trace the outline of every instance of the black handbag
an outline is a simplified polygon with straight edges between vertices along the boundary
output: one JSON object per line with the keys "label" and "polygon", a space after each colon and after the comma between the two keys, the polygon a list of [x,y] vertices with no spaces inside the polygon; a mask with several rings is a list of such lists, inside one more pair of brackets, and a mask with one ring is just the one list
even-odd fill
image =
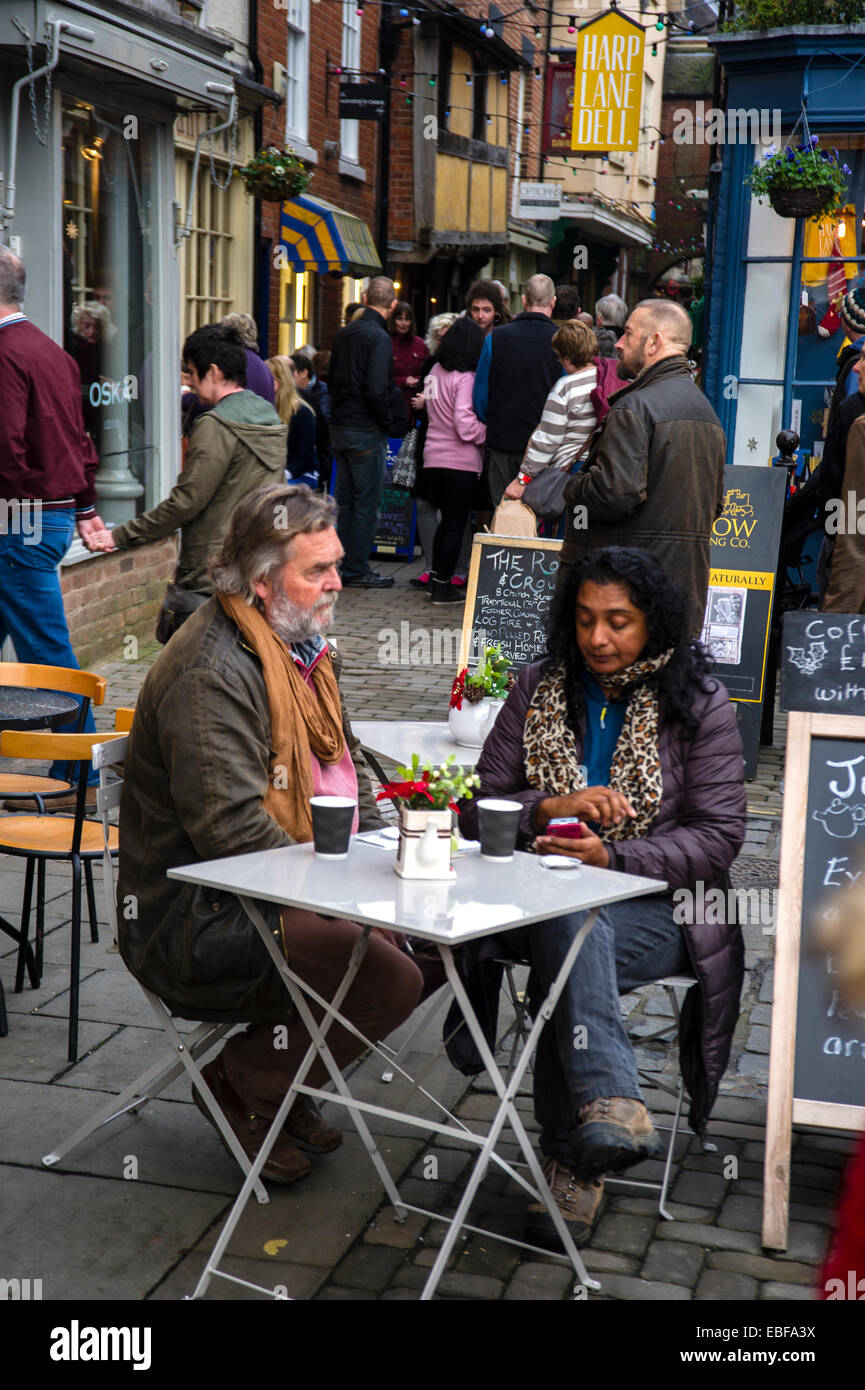
{"label": "black handbag", "polygon": [[590,440],[586,440],[569,469],[565,469],[549,466],[530,480],[526,487],[521,500],[533,511],[540,521],[548,523],[556,523],[565,511],[564,490],[571,476],[576,472],[588,449]]}
{"label": "black handbag", "polygon": [[207,601],[207,596],[179,586],[172,581],[168,586],[158,619],[155,634],[157,640],[164,645],[168,642],[172,635],[193,612]]}

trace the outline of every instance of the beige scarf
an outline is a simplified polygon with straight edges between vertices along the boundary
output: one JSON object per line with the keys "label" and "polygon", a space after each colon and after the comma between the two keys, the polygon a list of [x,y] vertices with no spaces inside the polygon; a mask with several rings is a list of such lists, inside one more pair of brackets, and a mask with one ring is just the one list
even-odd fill
{"label": "beige scarf", "polygon": [[219,595],[219,601],[227,615],[232,619],[261,661],[270,715],[273,752],[268,773],[269,785],[263,801],[264,808],[297,843],[313,840],[310,802],[314,789],[310,752],[322,763],[338,764],[346,750],[339,692],[331,660],[319,660],[312,674],[314,689],[307,684],[287,645],[280,639],[256,608],[250,606],[239,596]]}
{"label": "beige scarf", "polygon": [[[659,708],[657,693],[647,679],[670,661],[672,648],[651,659],[640,660],[614,675],[603,675],[604,688],[619,693],[632,686],[624,723],[612,760],[609,786],[627,796],[638,815],[598,831],[604,841],[641,837],[651,828],[661,804],[663,785],[658,742]],[[526,716],[523,739],[526,776],[530,786],[556,796],[566,796],[586,785],[574,734],[568,722],[563,665],[559,664],[542,675]]]}

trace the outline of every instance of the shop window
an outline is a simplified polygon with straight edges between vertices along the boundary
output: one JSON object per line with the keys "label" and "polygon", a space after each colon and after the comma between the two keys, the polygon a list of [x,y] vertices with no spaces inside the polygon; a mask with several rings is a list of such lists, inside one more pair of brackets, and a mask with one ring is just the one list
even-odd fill
{"label": "shop window", "polygon": [[473,66],[473,112],[472,137],[477,140],[489,141],[489,128],[487,123],[489,72],[475,62]]}
{"label": "shop window", "polygon": [[347,305],[351,303],[362,304],[362,294],[368,284],[368,277],[362,278],[346,277],[342,278],[342,306],[343,316]]}
{"label": "shop window", "polygon": [[305,143],[308,137],[309,18],[309,0],[289,0],[286,15],[288,31],[287,42],[285,110],[287,143],[293,138]]}
{"label": "shop window", "polygon": [[[232,285],[234,241],[231,229],[231,200],[228,192],[218,188],[212,179],[207,164],[202,159],[195,190],[191,231],[180,252],[181,324],[181,342],[198,327],[218,320],[236,307],[246,309],[246,305],[235,306]],[[193,161],[191,156],[183,159],[177,173],[178,197],[181,207],[187,207],[191,189]],[[218,176],[224,179],[226,166],[221,157],[216,163]]]}
{"label": "shop window", "polygon": [[310,336],[312,275],[308,272],[299,272],[290,267],[280,269],[280,301],[281,305],[278,342],[280,355],[289,355],[309,343]]}
{"label": "shop window", "polygon": [[144,492],[154,484],[152,269],[151,263],[152,231],[149,218],[157,196],[152,182],[156,128],[142,118],[68,97],[62,104],[62,213],[64,346],[78,364],[85,424],[102,463],[96,480],[100,514],[110,522],[127,520],[146,505]]}
{"label": "shop window", "polygon": [[[361,64],[361,29],[362,17],[355,0],[344,0],[343,7],[342,52],[342,67],[347,72],[350,81],[357,82]],[[342,158],[355,163],[359,161],[359,122],[355,120],[340,120],[340,142]]]}

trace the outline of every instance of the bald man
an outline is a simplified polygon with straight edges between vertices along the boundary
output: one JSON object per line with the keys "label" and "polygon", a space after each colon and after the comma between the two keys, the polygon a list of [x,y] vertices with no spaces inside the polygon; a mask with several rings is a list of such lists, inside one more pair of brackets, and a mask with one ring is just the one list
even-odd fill
{"label": "bald man", "polygon": [[711,529],[722,509],[726,438],[715,412],[692,378],[686,357],[692,335],[689,315],[678,305],[662,299],[641,302],[629,317],[616,346],[619,376],[629,383],[611,397],[611,409],[594,438],[585,465],[566,485],[566,531],[561,556],[561,572],[598,547],[616,545],[641,548],[652,552],[691,597],[691,626],[695,636],[701,631],[709,582]]}

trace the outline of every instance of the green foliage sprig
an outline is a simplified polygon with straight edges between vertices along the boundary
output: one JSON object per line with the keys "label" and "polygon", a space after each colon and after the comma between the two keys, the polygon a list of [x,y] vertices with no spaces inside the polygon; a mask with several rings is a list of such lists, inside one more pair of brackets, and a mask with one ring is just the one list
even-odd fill
{"label": "green foliage sprig", "polygon": [[289,147],[282,149],[275,146],[270,146],[259,151],[243,166],[236,171],[244,183],[248,193],[268,201],[281,201],[299,195],[304,191],[312,176],[312,171],[300,157]]}
{"label": "green foliage sprig", "polygon": [[799,24],[843,26],[865,21],[865,0],[736,0],[734,13],[721,28],[727,32],[736,32],[787,28]]}

